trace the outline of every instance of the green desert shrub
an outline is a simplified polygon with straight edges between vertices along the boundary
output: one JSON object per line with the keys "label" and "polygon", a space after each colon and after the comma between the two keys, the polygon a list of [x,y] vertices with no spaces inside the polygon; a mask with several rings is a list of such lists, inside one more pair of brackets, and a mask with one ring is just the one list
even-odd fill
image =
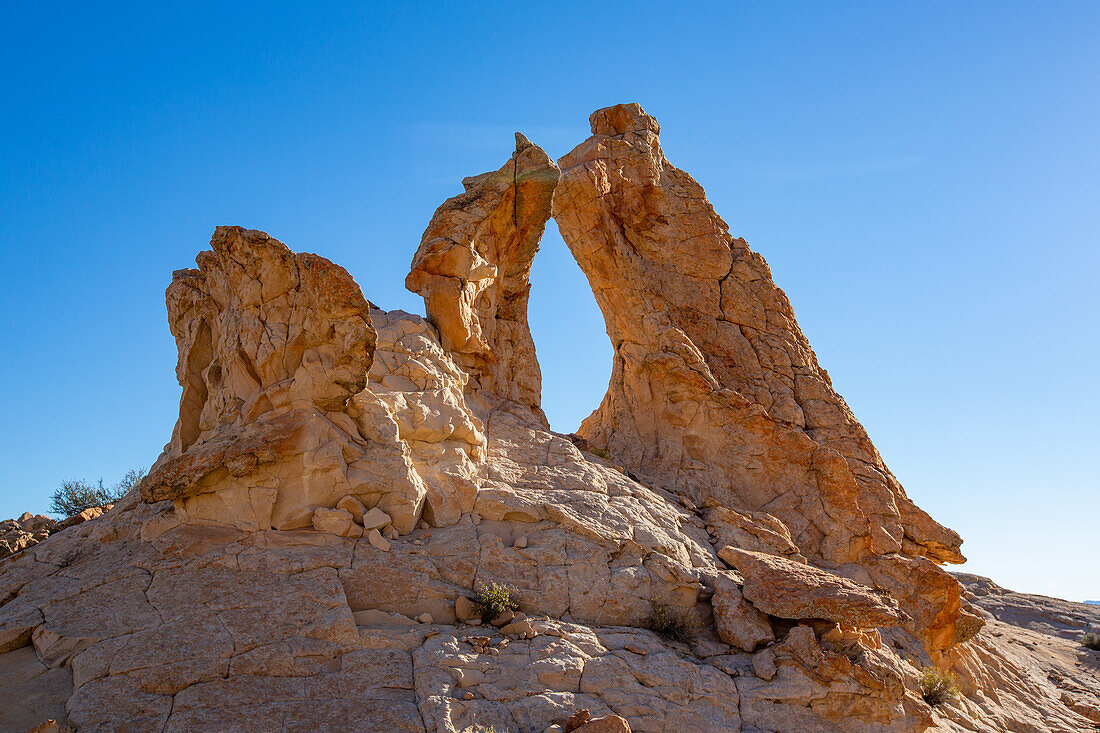
{"label": "green desert shrub", "polygon": [[677,642],[686,643],[695,638],[700,632],[702,625],[694,609],[685,609],[674,607],[659,603],[652,603],[651,612],[646,624],[646,628],[664,637]]}
{"label": "green desert shrub", "polygon": [[72,516],[86,509],[114,503],[124,496],[139,483],[146,473],[144,468],[129,470],[118,484],[111,487],[105,486],[101,478],[96,485],[84,480],[64,481],[51,497],[50,513],[66,518]]}
{"label": "green desert shrub", "polygon": [[919,687],[924,701],[931,706],[935,707],[949,701],[958,695],[959,690],[957,676],[953,673],[940,670],[934,667],[927,667],[922,669],[919,678]]}
{"label": "green desert shrub", "polygon": [[1100,633],[1091,632],[1084,634],[1081,641],[1084,646],[1090,649],[1100,651]]}
{"label": "green desert shrub", "polygon": [[474,605],[483,621],[490,621],[506,611],[519,611],[520,605],[515,598],[516,588],[507,585],[492,582],[487,584],[479,584],[472,599]]}

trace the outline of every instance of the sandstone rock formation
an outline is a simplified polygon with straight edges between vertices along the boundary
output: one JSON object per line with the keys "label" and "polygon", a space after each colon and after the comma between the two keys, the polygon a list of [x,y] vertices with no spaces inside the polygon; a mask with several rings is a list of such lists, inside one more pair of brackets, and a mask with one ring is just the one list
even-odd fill
{"label": "sandstone rock formation", "polygon": [[464,179],[465,192],[444,202],[435,213],[416,252],[406,286],[424,297],[428,319],[437,327],[442,347],[468,372],[480,390],[539,409],[541,401],[541,375],[527,321],[530,267],[549,216],[552,196],[559,177],[558,168],[543,150],[516,132],[516,151],[499,170]]}
{"label": "sandstone rock formation", "polygon": [[[554,198],[554,213],[562,235],[592,285],[615,350],[610,387],[600,407],[583,423],[578,433],[588,444],[611,453],[634,472],[658,484],[684,491],[694,504],[769,515],[798,553],[834,568],[860,562],[859,574],[901,595],[914,593],[914,586],[897,582],[908,556],[961,563],[960,537],[936,523],[908,499],[822,368],[797,325],[788,299],[772,281],[766,262],[741,239],[734,239],[693,178],[666,161],[659,143],[657,122],[634,103],[596,111],[590,118],[593,136],[560,160],[561,181]],[[937,605],[932,624],[917,628],[937,650],[945,648],[971,630],[975,617],[962,608],[948,578],[948,593],[931,601]],[[867,556],[893,555],[890,561],[866,563]]]}
{"label": "sandstone rock formation", "polygon": [[52,534],[81,523],[100,516],[110,509],[112,505],[108,504],[103,506],[87,508],[68,518],[58,521],[44,515],[36,515],[26,512],[17,519],[10,519],[0,522],[0,559],[13,555],[47,538]]}
{"label": "sandstone rock formation", "polygon": [[35,515],[27,512],[16,519],[10,519],[0,522],[0,558],[7,557],[43,540],[58,528],[58,522],[44,515]]}
{"label": "sandstone rock formation", "polygon": [[[0,562],[0,730],[26,731],[49,721],[81,731],[353,730],[466,733],[490,726],[512,731],[749,731],[1094,730],[1096,667],[1072,668],[1066,639],[1054,662],[1004,642],[1009,633],[1038,649],[1038,635],[973,609],[994,593],[961,595],[959,582],[936,563],[959,560],[959,538],[912,505],[820,368],[760,257],[729,235],[695,181],[663,160],[655,121],[634,104],[595,112],[591,139],[555,164],[523,137],[503,169],[476,177],[436,212],[416,255],[407,284],[425,296],[428,318],[372,306],[346,271],[316,255],[297,254],[262,232],[219,227],[196,269],[177,272],[167,293],[169,323],[179,350],[180,416],[168,446],[138,488],[98,520],[67,528]],[[576,437],[553,433],[540,412],[539,373],[526,317],[529,269],[552,206],[560,227],[596,294],[616,350],[609,395]],[[932,664],[958,673],[963,695],[933,709],[922,700],[917,673]],[[520,613],[483,622],[469,598],[490,582],[512,586]],[[653,632],[655,610],[702,626],[694,636]]]}

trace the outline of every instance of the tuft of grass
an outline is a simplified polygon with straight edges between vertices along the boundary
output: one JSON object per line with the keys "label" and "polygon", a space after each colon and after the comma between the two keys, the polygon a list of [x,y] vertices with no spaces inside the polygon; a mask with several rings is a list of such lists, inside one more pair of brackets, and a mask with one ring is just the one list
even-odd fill
{"label": "tuft of grass", "polygon": [[479,724],[474,726],[473,733],[510,733],[506,728],[499,728],[494,725],[485,725]]}
{"label": "tuft of grass", "polygon": [[700,633],[702,625],[694,609],[682,609],[658,603],[653,603],[650,615],[646,624],[646,628],[668,639],[683,643],[688,643]]}
{"label": "tuft of grass", "polygon": [[471,600],[478,611],[483,621],[490,621],[506,611],[519,611],[520,605],[514,597],[518,589],[508,585],[492,582],[488,584],[479,584]]}
{"label": "tuft of grass", "polygon": [[957,676],[950,672],[943,671],[935,667],[927,667],[921,670],[919,678],[919,687],[923,698],[926,703],[933,707],[943,704],[955,698],[959,692]]}
{"label": "tuft of grass", "polygon": [[605,449],[593,446],[588,449],[591,453],[605,460],[611,461],[611,456],[609,452]]}
{"label": "tuft of grass", "polygon": [[1093,650],[1100,651],[1100,633],[1090,632],[1083,635],[1081,642],[1085,647]]}

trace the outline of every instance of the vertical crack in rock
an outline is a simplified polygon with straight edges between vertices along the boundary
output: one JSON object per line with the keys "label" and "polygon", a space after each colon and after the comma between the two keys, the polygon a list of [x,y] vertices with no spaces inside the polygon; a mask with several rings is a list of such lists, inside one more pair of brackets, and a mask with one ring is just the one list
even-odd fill
{"label": "vertical crack in rock", "polygon": [[541,411],[541,375],[527,320],[530,268],[550,213],[552,196],[559,177],[558,168],[541,148],[516,132],[516,152],[499,170],[464,179],[465,192],[447,200],[437,209],[414,256],[405,287],[423,296],[428,317],[438,330],[442,345],[471,376],[470,388],[483,396],[513,401],[534,409],[545,424]]}

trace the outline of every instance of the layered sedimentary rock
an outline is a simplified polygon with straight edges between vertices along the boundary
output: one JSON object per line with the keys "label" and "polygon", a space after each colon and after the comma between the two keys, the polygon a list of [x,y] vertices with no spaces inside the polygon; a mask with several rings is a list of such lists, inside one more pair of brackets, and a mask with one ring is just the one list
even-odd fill
{"label": "layered sedimentary rock", "polygon": [[550,213],[551,199],[559,177],[557,167],[543,150],[516,132],[516,152],[499,170],[464,179],[465,192],[447,200],[437,209],[422,238],[405,283],[409,289],[424,296],[428,319],[437,327],[442,347],[468,372],[479,390],[538,409],[541,401],[541,375],[527,321],[530,268]]}
{"label": "layered sedimentary rock", "polygon": [[[663,161],[653,120],[632,104],[595,113],[593,137],[556,166],[522,136],[504,168],[472,179],[436,212],[414,261],[409,286],[424,294],[429,318],[372,307],[347,272],[317,255],[297,254],[262,232],[219,227],[197,270],[177,272],[166,296],[183,394],[173,438],[141,486],[102,517],[52,533],[0,562],[0,730],[25,731],[50,719],[79,731],[334,730],[469,733],[490,727],[512,731],[749,731],[1094,730],[1096,675],[1074,670],[1066,647],[1053,662],[1004,645],[1002,621],[973,614],[936,561],[958,559],[958,539],[911,506],[816,363],[762,260],[728,235],[695,182]],[[576,437],[551,432],[539,410],[538,367],[525,315],[531,262],[554,197],[558,219],[606,314],[617,358],[608,397]],[[958,673],[963,695],[933,709],[920,696],[919,669],[934,664]],[[481,586],[507,584],[520,608],[484,621],[471,599]]]}

